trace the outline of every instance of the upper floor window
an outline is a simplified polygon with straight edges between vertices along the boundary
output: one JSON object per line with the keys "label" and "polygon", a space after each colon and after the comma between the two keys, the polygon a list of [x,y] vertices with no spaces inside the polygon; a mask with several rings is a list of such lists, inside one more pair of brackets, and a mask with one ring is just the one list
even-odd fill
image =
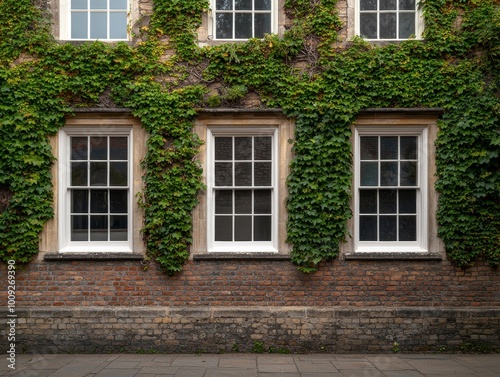
{"label": "upper floor window", "polygon": [[69,1],[61,0],[60,4],[61,26],[61,39],[78,40],[128,40],[127,26],[128,20],[128,0],[71,0]]}
{"label": "upper floor window", "polygon": [[413,36],[419,39],[421,31],[421,15],[418,4],[418,0],[357,0],[358,9],[357,16],[357,34],[369,40],[402,40],[407,39]]}

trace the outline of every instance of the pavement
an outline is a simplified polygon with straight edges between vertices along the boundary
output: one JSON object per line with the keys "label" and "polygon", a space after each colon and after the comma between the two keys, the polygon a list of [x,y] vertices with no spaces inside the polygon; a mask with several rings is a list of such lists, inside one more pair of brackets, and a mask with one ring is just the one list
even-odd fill
{"label": "pavement", "polygon": [[16,355],[15,370],[9,368],[7,359],[4,355],[0,362],[0,375],[21,377],[212,377],[379,377],[467,377],[471,376],[486,377],[500,377],[500,354],[475,355],[461,354],[370,354],[348,355],[324,354],[295,354],[291,355],[271,354],[202,354],[198,355],[178,354],[55,354],[48,355],[36,354],[34,355]]}

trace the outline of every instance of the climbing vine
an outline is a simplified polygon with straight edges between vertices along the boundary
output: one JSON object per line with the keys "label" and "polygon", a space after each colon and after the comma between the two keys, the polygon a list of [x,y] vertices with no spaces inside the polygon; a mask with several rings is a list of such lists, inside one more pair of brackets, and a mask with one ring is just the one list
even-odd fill
{"label": "climbing vine", "polygon": [[78,44],[57,42],[50,34],[50,16],[43,0],[3,0],[0,4],[0,151],[0,259],[27,262],[38,252],[39,235],[48,219],[53,218],[51,168],[54,161],[48,137],[56,134],[74,107],[130,107],[148,133],[147,154],[143,162],[145,190],[138,199],[145,212],[143,232],[150,260],[155,260],[168,275],[180,271],[189,254],[192,225],[191,213],[197,202],[197,192],[202,189],[201,170],[195,159],[200,142],[191,131],[199,107],[240,106],[246,95],[258,95],[262,107],[278,108],[295,120],[294,154],[288,183],[287,216],[287,241],[293,246],[292,260],[302,272],[313,272],[323,260],[333,259],[348,234],[352,177],[350,127],[361,109],[381,107],[439,107],[443,109],[436,146],[439,236],[443,239],[450,259],[461,266],[470,266],[480,256],[496,267],[500,261],[500,3],[493,0],[421,0],[425,22],[424,41],[412,40],[386,45],[371,45],[358,38],[342,42],[342,22],[336,7],[338,0],[286,0],[287,29],[283,36],[269,35],[261,40],[197,47],[195,34],[209,5],[207,0],[156,0],[150,22],[141,28],[137,44],[91,42]]}

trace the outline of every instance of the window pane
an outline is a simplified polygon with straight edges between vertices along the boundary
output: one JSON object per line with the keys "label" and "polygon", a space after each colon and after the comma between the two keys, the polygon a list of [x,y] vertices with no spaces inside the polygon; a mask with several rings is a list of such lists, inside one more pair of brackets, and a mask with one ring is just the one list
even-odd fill
{"label": "window pane", "polygon": [[111,215],[110,218],[110,241],[128,241],[128,231],[127,233],[128,223],[127,225],[128,216],[124,215]]}
{"label": "window pane", "polygon": [[360,178],[362,187],[363,186],[377,186],[378,184],[378,163],[376,162],[361,162],[360,165],[360,169],[361,176]]}
{"label": "window pane", "polygon": [[90,212],[93,213],[107,213],[108,211],[108,191],[106,190],[91,190],[91,195]]}
{"label": "window pane", "polygon": [[416,190],[399,190],[399,213],[406,214],[416,214]]}
{"label": "window pane", "polygon": [[400,158],[403,159],[416,159],[418,158],[417,147],[417,137],[415,136],[402,136],[401,139],[400,143],[401,147]]}
{"label": "window pane", "polygon": [[252,38],[252,13],[236,13],[235,16],[235,39],[245,39]]}
{"label": "window pane", "polygon": [[86,186],[87,184],[87,162],[71,162],[71,186]]}
{"label": "window pane", "polygon": [[399,9],[402,10],[415,10],[415,0],[399,0]]}
{"label": "window pane", "polygon": [[128,162],[110,162],[110,186],[128,186]]}
{"label": "window pane", "polygon": [[90,0],[90,9],[107,9],[107,0]]}
{"label": "window pane", "polygon": [[378,158],[378,137],[373,137],[369,136],[371,137],[361,137],[360,140],[360,156],[361,160],[377,160]]}
{"label": "window pane", "polygon": [[235,190],[235,213],[238,214],[251,214],[252,212],[252,191],[250,190]]}
{"label": "window pane", "polygon": [[417,184],[417,162],[415,161],[401,161],[401,170],[400,185],[403,186],[416,186]]}
{"label": "window pane", "polygon": [[90,217],[90,241],[108,241],[108,215],[94,215]]}
{"label": "window pane", "polygon": [[87,9],[87,1],[89,0],[71,0],[71,9]]}
{"label": "window pane", "polygon": [[362,37],[369,39],[377,39],[377,14],[369,13],[360,13],[360,33]]}
{"label": "window pane", "polygon": [[252,0],[235,0],[235,10],[252,10]]}
{"label": "window pane", "polygon": [[86,160],[87,158],[87,137],[71,137],[71,160]]}
{"label": "window pane", "polygon": [[380,0],[380,10],[394,10],[398,9],[396,7],[397,1],[395,0]]}
{"label": "window pane", "polygon": [[380,39],[395,39],[397,38],[396,33],[396,13],[382,13],[378,16],[380,16]]}
{"label": "window pane", "polygon": [[272,0],[255,0],[255,10],[271,10],[271,8]]}
{"label": "window pane", "polygon": [[383,186],[397,186],[398,184],[398,163],[396,162],[381,162],[380,185]]}
{"label": "window pane", "polygon": [[71,12],[71,39],[88,39],[88,13],[81,13]]}
{"label": "window pane", "polygon": [[215,216],[215,241],[232,241],[232,216]]}
{"label": "window pane", "polygon": [[272,138],[270,137],[255,137],[254,140],[254,159],[257,160],[271,160],[272,158]]}
{"label": "window pane", "polygon": [[216,137],[215,140],[215,160],[232,160],[233,157],[232,152],[232,138],[230,137]]}
{"label": "window pane", "polygon": [[110,12],[110,32],[109,39],[127,39],[127,16],[126,12]]}
{"label": "window pane", "polygon": [[254,162],[254,186],[271,186],[272,166],[272,162]]}
{"label": "window pane", "polygon": [[107,13],[103,12],[90,12],[90,39],[107,39]]}
{"label": "window pane", "polygon": [[386,214],[397,214],[397,190],[379,190],[379,213]]}
{"label": "window pane", "polygon": [[110,212],[113,213],[127,213],[128,211],[128,191],[126,190],[109,190],[110,200]]}
{"label": "window pane", "polygon": [[74,213],[88,213],[88,190],[71,190],[71,207],[72,205],[71,212]]}
{"label": "window pane", "polygon": [[252,241],[252,216],[235,216],[235,241]]}
{"label": "window pane", "polygon": [[416,241],[417,237],[416,226],[416,216],[399,216],[399,241]]}
{"label": "window pane", "polygon": [[415,14],[416,13],[413,12],[409,13],[400,13],[399,24],[399,38],[402,39],[407,39],[411,37],[411,36],[415,34]]}
{"label": "window pane", "polygon": [[215,165],[215,185],[218,186],[232,186],[232,163],[222,162],[216,162]]}
{"label": "window pane", "polygon": [[377,10],[377,0],[360,0],[360,9],[363,10]]}
{"label": "window pane", "polygon": [[397,241],[397,216],[380,216],[380,236],[379,241]]}
{"label": "window pane", "polygon": [[90,137],[90,159],[93,160],[106,160],[107,158],[107,137]]}
{"label": "window pane", "polygon": [[254,216],[254,241],[271,241],[271,216]]}
{"label": "window pane", "polygon": [[216,39],[232,39],[233,37],[232,29],[233,25],[233,14],[217,13],[216,16]]}
{"label": "window pane", "polygon": [[233,208],[232,199],[233,201],[233,190],[216,190],[215,193],[215,214],[232,214]]}
{"label": "window pane", "polygon": [[219,10],[232,10],[232,0],[217,0],[216,3],[216,9]]}
{"label": "window pane", "polygon": [[359,193],[360,196],[359,201],[359,209],[360,213],[367,214],[377,214],[377,190],[360,190]]}
{"label": "window pane", "polygon": [[359,233],[360,241],[377,241],[377,216],[359,216],[359,228],[360,226]]}
{"label": "window pane", "polygon": [[110,9],[122,9],[126,10],[127,8],[127,0],[110,0]]}
{"label": "window pane", "polygon": [[383,159],[398,159],[398,137],[396,136],[392,136],[388,137],[381,137],[380,140],[381,145],[380,146],[381,151],[380,152],[380,158]]}
{"label": "window pane", "polygon": [[90,185],[93,186],[107,186],[107,163],[105,162],[91,162],[90,165]]}
{"label": "window pane", "polygon": [[271,190],[255,190],[254,193],[254,213],[257,214],[271,214],[271,209],[272,197]]}
{"label": "window pane", "polygon": [[127,160],[128,158],[128,138],[126,137],[110,137],[110,157],[108,157],[112,160]]}
{"label": "window pane", "polygon": [[271,32],[271,14],[269,13],[265,13],[263,14],[255,14],[254,17],[254,37],[257,38],[263,38],[265,34],[270,34]]}
{"label": "window pane", "polygon": [[251,160],[252,158],[252,138],[250,137],[236,137],[235,140],[235,160]]}
{"label": "window pane", "polygon": [[251,186],[252,184],[252,163],[250,162],[236,162],[235,165],[235,186]]}
{"label": "window pane", "polygon": [[72,215],[71,218],[71,241],[88,241],[88,215]]}

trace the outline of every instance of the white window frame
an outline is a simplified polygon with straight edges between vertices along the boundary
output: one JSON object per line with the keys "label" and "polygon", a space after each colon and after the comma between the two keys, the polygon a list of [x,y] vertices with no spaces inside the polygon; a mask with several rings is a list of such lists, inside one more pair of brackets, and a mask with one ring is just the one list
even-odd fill
{"label": "white window frame", "polygon": [[[278,252],[278,215],[279,211],[278,206],[278,149],[279,147],[278,142],[279,138],[277,126],[236,127],[214,126],[207,129],[207,240],[208,252]],[[272,136],[272,180],[270,188],[272,189],[271,222],[271,241],[250,241],[246,242],[236,241],[215,241],[215,194],[214,168],[215,150],[214,152],[215,137],[222,136]]]}
{"label": "white window frame", "polygon": [[[59,0],[59,12],[60,34],[60,40],[87,41],[97,40],[90,37],[90,16],[88,19],[88,38],[77,38],[75,39],[71,38],[71,0]],[[131,13],[130,8],[130,4],[131,0],[127,0],[127,19],[126,38],[120,39],[104,38],[98,39],[104,41],[128,41],[130,38],[130,33],[129,28]],[[109,0],[108,1],[108,8],[106,9],[108,30],[106,31],[109,37],[111,24],[109,18],[110,13],[113,12],[109,8]]]}
{"label": "white window frame", "polygon": [[[215,16],[216,18],[216,0],[210,0],[209,23],[208,28],[211,32],[211,36],[208,38],[217,41],[245,41],[249,39],[227,38],[217,38]],[[271,34],[278,34],[278,0],[272,0],[271,13]],[[253,10],[251,11],[243,11],[247,13],[251,12],[252,14],[259,13],[267,13],[267,11],[257,11]],[[235,34],[235,28],[233,22],[233,37]],[[239,12],[233,10],[232,13],[234,14]],[[251,26],[254,28],[254,25]]]}
{"label": "white window frame", "polygon": [[[60,198],[58,211],[59,227],[58,237],[59,253],[70,252],[91,253],[102,252],[133,252],[133,246],[133,165],[133,130],[132,126],[99,126],[67,126],[60,129],[58,144],[59,145],[58,184],[59,189],[58,196]],[[73,136],[127,136],[129,141],[128,146],[128,207],[127,230],[128,234],[127,241],[71,241],[70,235],[71,231],[70,210],[71,210],[70,179],[70,138]]]}
{"label": "white window frame", "polygon": [[[425,126],[355,126],[354,163],[354,246],[355,252],[428,252],[428,184],[427,180],[428,174],[428,128]],[[418,154],[417,197],[417,237],[416,241],[359,241],[359,203],[360,177],[360,136],[417,136],[418,140]]]}
{"label": "white window frame", "polygon": [[[422,39],[422,35],[424,28],[424,21],[423,16],[422,7],[419,0],[416,0],[416,6],[415,32],[415,39],[419,40]],[[355,33],[357,36],[361,36],[360,29],[360,0],[355,0]],[[366,40],[371,41],[401,41],[408,40],[407,38],[383,39],[380,38],[372,39],[365,38]],[[397,26],[397,31],[399,28],[399,11],[398,9]],[[380,31],[378,20],[377,21],[377,25],[378,35]],[[380,11],[375,11],[376,13],[380,13]]]}

